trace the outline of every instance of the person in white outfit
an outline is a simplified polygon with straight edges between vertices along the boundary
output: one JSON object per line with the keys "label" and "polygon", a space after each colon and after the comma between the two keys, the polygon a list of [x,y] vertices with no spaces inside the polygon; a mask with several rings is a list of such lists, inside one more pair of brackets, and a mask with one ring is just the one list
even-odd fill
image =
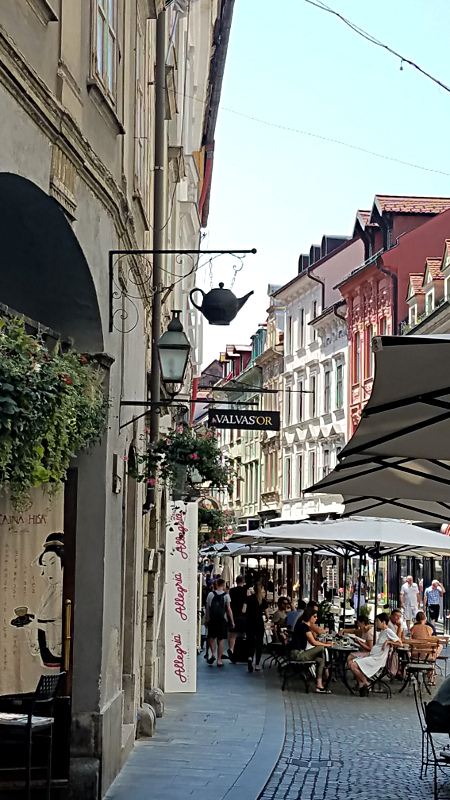
{"label": "person in white outfit", "polygon": [[362,657],[358,657],[349,662],[349,667],[355,676],[359,686],[361,696],[367,696],[370,685],[368,678],[372,677],[381,669],[385,666],[388,656],[390,645],[396,646],[402,642],[397,635],[388,627],[389,619],[386,613],[381,613],[376,618],[376,624],[378,632],[376,643],[368,656]]}
{"label": "person in white outfit", "polygon": [[415,620],[416,615],[420,607],[420,593],[418,585],[413,580],[413,578],[410,574],[401,588],[400,596],[402,609],[404,610],[405,618],[408,631],[409,633],[411,626],[411,621]]}

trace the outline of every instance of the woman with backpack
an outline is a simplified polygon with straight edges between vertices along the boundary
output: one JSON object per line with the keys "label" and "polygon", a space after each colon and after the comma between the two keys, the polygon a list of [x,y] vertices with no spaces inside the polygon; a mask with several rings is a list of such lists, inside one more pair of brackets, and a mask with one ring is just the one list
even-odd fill
{"label": "woman with backpack", "polygon": [[253,662],[255,658],[255,667],[256,671],[260,671],[260,663],[262,652],[265,626],[264,619],[268,620],[268,604],[263,595],[264,591],[261,582],[256,582],[254,589],[254,594],[250,595],[247,600],[246,613],[246,632],[248,664],[248,671],[253,673]]}

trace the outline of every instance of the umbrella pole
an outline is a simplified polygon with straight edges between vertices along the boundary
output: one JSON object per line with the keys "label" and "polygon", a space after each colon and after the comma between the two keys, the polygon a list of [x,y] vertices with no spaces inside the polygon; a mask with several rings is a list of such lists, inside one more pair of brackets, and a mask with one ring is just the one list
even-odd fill
{"label": "umbrella pole", "polygon": [[312,550],[310,558],[311,560],[310,581],[310,601],[314,600],[313,599],[314,587],[314,553]]}
{"label": "umbrella pole", "polygon": [[274,586],[273,593],[273,601],[275,605],[277,601],[277,572],[276,553],[273,553],[273,588]]}
{"label": "umbrella pole", "polygon": [[376,628],[377,604],[378,588],[379,566],[379,543],[377,543],[376,551],[375,556],[376,561],[375,562],[375,594],[374,617],[374,626],[373,643],[375,646],[376,640]]}
{"label": "umbrella pole", "polygon": [[304,555],[304,551],[301,549],[299,557],[299,599],[301,600],[303,599],[304,583],[304,563],[303,559]]}
{"label": "umbrella pole", "polygon": [[359,558],[359,570],[358,585],[357,608],[357,616],[358,618],[360,612],[361,596],[362,571],[362,551],[360,551]]}
{"label": "umbrella pole", "polygon": [[343,591],[343,628],[345,628],[346,616],[345,611],[346,613],[346,590],[347,576],[348,558],[348,554],[346,550],[344,558],[344,574],[343,579],[344,577],[343,584],[344,582]]}

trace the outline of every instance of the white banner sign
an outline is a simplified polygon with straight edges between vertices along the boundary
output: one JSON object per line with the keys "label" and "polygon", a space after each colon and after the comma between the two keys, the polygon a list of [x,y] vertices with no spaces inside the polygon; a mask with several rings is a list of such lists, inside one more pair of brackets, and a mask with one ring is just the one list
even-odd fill
{"label": "white banner sign", "polygon": [[198,539],[198,508],[196,503],[176,502],[169,504],[166,541],[166,584],[165,637],[165,692],[196,692],[197,653],[197,561]]}
{"label": "white banner sign", "polygon": [[15,510],[6,492],[0,493],[0,569],[1,591],[0,616],[0,695],[35,691],[40,674],[50,674],[60,671],[62,652],[62,632],[64,547],[63,514],[64,492],[62,488],[54,497],[50,497],[40,488],[30,491],[30,501],[27,509],[21,512]]}

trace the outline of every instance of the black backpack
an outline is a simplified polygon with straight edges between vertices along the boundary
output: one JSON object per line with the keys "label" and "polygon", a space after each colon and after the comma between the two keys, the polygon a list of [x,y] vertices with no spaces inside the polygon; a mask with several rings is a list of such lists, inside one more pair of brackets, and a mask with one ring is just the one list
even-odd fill
{"label": "black backpack", "polygon": [[225,593],[219,595],[217,592],[213,592],[214,596],[211,603],[210,610],[210,620],[215,621],[223,620],[225,615]]}

